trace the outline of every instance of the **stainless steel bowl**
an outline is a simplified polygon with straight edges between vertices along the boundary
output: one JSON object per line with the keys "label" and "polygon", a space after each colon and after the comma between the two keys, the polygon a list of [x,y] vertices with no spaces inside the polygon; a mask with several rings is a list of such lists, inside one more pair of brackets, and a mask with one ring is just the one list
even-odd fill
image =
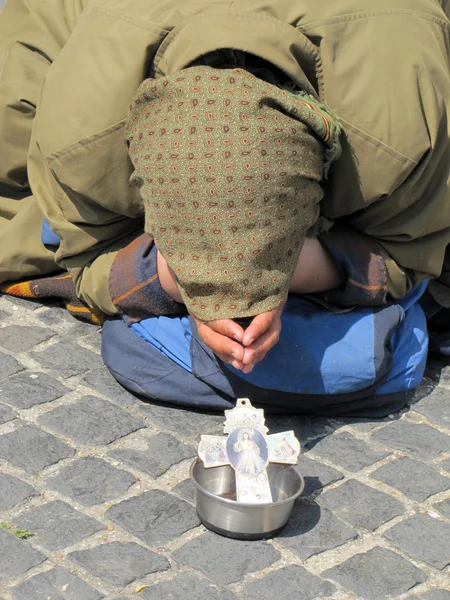
{"label": "stainless steel bowl", "polygon": [[205,469],[202,462],[198,458],[191,466],[191,479],[196,489],[196,507],[199,518],[206,527],[222,535],[232,538],[250,540],[270,538],[276,535],[288,521],[295,499],[300,495],[304,488],[304,479],[293,466],[287,465],[270,464],[267,470],[274,502],[266,504],[250,504],[240,503],[235,500],[236,496],[235,473],[231,466],[225,466]]}

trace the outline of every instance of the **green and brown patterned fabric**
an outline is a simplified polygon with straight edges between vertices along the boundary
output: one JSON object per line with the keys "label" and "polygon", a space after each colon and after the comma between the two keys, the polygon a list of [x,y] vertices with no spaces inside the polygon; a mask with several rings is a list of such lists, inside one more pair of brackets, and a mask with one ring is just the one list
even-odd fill
{"label": "green and brown patterned fabric", "polygon": [[340,127],[336,118],[314,98],[305,94],[294,94],[261,80],[241,69],[215,69],[208,66],[195,66],[157,80],[147,79],[140,87],[132,103],[126,127],[126,137],[135,170],[132,180],[140,186],[146,212],[146,229],[175,273],[184,302],[192,313],[204,320],[250,316],[275,308],[284,300],[308,229],[317,222],[322,192],[321,182],[331,161],[338,157]]}

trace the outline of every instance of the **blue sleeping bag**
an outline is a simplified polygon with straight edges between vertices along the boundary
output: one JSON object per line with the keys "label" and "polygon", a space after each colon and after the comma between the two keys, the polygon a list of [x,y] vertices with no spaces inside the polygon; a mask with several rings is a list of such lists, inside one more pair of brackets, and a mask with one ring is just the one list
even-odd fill
{"label": "blue sleeping bag", "polygon": [[426,282],[415,288],[400,302],[377,308],[361,308],[337,314],[306,298],[290,296],[282,317],[283,325],[279,342],[247,376],[220,361],[201,341],[190,317],[153,317],[128,327],[120,320],[109,320],[103,327],[103,357],[114,376],[125,387],[145,397],[190,406],[218,409],[231,408],[236,397],[246,396],[267,409],[333,415],[382,417],[406,405],[414,388],[418,386],[423,376],[427,356],[428,340],[425,316],[418,302],[427,286]]}

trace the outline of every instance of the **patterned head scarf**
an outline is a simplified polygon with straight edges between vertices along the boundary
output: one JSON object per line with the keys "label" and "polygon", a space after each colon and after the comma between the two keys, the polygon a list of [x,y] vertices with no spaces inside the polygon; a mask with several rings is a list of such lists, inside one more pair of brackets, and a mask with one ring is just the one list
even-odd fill
{"label": "patterned head scarf", "polygon": [[126,137],[135,171],[132,180],[140,186],[146,214],[146,231],[154,237],[156,245],[175,273],[182,296],[188,310],[203,320],[252,316],[275,308],[284,300],[308,229],[317,222],[322,194],[321,182],[330,162],[339,156],[339,122],[327,109],[311,96],[289,92],[259,79],[242,69],[216,69],[197,65],[160,79],[144,81],[133,100],[126,126]]}

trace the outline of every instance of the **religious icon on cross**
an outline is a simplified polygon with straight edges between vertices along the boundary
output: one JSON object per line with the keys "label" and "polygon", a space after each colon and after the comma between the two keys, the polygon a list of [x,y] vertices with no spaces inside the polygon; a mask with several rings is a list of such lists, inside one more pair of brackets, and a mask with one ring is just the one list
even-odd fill
{"label": "religious icon on cross", "polygon": [[235,470],[236,480],[236,498],[238,502],[251,503],[268,503],[273,502],[267,470],[268,463],[297,464],[300,451],[300,444],[293,431],[267,435],[268,429],[265,425],[264,410],[253,408],[249,399],[238,399],[236,407],[225,411],[224,433],[227,437],[208,435],[202,435],[198,450],[199,457],[203,462],[205,468],[212,468],[220,466],[229,465]]}

